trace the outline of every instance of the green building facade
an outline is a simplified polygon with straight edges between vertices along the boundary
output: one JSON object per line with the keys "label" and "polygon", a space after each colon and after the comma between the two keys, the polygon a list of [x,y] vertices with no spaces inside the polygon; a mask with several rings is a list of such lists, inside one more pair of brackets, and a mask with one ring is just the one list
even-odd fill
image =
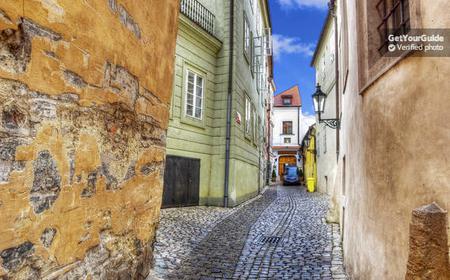
{"label": "green building facade", "polygon": [[[270,19],[267,1],[247,0],[182,0],[177,41],[174,84],[167,140],[167,164],[165,174],[164,199],[163,206],[204,205],[235,206],[256,195],[264,188],[266,162],[264,150],[267,146],[265,135],[268,131],[265,120],[273,91],[272,87]],[[227,133],[229,137],[229,145],[227,145]]]}

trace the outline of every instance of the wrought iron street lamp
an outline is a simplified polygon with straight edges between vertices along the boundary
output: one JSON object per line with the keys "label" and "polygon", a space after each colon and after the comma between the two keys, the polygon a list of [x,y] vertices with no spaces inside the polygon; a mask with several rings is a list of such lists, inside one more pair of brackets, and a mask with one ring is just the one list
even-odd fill
{"label": "wrought iron street lamp", "polygon": [[340,123],[339,119],[322,119],[320,115],[324,113],[325,103],[327,96],[321,89],[320,84],[317,84],[316,88],[316,92],[312,95],[315,113],[318,114],[319,123],[324,123],[329,127],[333,129],[339,128],[340,124]]}

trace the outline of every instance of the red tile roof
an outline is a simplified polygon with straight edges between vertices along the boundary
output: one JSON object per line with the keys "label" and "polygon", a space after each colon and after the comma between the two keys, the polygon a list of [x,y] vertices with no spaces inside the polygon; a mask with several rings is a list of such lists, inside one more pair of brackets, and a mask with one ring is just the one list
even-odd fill
{"label": "red tile roof", "polygon": [[[275,96],[274,97],[274,106],[277,107],[300,107],[301,105],[301,100],[299,88],[297,85],[294,86],[282,92]],[[291,105],[283,105],[283,98],[285,97],[290,97],[292,98]]]}

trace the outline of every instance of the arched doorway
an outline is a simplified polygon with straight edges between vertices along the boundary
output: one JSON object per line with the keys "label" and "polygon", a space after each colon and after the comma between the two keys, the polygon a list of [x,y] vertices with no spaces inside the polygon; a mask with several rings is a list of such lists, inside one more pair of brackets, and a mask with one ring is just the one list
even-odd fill
{"label": "arched doorway", "polygon": [[280,156],[278,160],[278,175],[281,176],[282,176],[284,172],[284,168],[286,164],[288,165],[292,165],[296,166],[297,165],[297,161],[296,156]]}

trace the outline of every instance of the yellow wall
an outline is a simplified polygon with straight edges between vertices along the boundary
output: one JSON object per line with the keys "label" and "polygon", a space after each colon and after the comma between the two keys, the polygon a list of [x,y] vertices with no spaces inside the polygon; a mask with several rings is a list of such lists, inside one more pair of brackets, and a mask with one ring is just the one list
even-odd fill
{"label": "yellow wall", "polygon": [[[71,279],[93,279],[144,278],[151,264],[152,246],[160,209],[165,151],[165,132],[168,122],[168,106],[171,95],[179,0],[152,1],[142,0],[135,1],[113,0],[92,1],[54,0],[40,1],[0,1],[0,170],[0,279],[39,279],[66,276]],[[112,266],[116,263],[122,263],[121,270]]]}
{"label": "yellow wall", "polygon": [[317,180],[317,173],[316,156],[315,133],[315,129],[311,129],[309,133],[310,133],[310,139],[309,146],[305,148],[304,149],[304,162],[305,160],[304,169],[304,173],[305,183],[309,192],[312,192],[316,190]]}

